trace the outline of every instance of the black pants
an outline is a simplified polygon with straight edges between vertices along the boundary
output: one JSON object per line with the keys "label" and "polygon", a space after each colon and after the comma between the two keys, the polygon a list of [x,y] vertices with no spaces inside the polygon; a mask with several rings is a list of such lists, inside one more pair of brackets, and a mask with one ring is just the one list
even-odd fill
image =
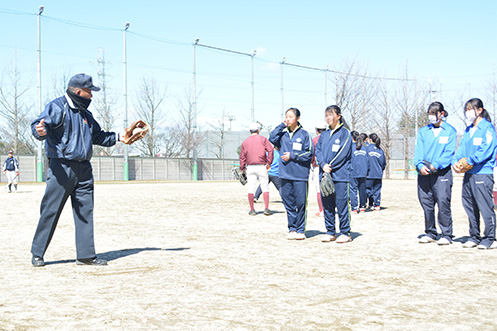
{"label": "black pants", "polygon": [[425,234],[433,239],[437,239],[437,232],[435,218],[435,204],[438,204],[438,222],[441,232],[442,237],[452,242],[453,232],[453,223],[451,213],[451,198],[453,182],[453,178],[451,168],[447,166],[447,168],[429,176],[418,175],[418,199],[424,211],[425,223]]}
{"label": "black pants", "polygon": [[52,238],[60,216],[67,199],[71,197],[72,206],[75,225],[77,255],[77,259],[81,259],[94,258],[96,255],[94,245],[93,210],[94,202],[94,182],[91,165],[89,161],[78,162],[61,159],[50,159],[45,194],[41,203],[40,212],[40,217],[33,241],[31,251],[33,255],[43,257]]}

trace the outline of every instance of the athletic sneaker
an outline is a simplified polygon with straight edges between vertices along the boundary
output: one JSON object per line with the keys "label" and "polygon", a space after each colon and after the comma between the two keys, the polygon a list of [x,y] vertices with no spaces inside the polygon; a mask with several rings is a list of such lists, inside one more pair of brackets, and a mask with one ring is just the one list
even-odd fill
{"label": "athletic sneaker", "polygon": [[430,236],[424,235],[418,240],[418,243],[422,243],[423,244],[435,242],[435,239],[431,238]]}
{"label": "athletic sneaker", "polygon": [[360,212],[356,209],[354,209],[350,211],[352,212],[350,213],[354,214],[358,214]]}
{"label": "athletic sneaker", "polygon": [[255,210],[251,210],[249,213],[250,216],[256,216],[257,214]]}
{"label": "athletic sneaker", "polygon": [[336,240],[337,243],[344,243],[351,242],[351,240],[350,236],[342,234],[342,235],[339,236]]}
{"label": "athletic sneaker", "polygon": [[295,232],[297,231],[292,231],[288,233],[287,238],[289,240],[296,240],[297,233]]}
{"label": "athletic sneaker", "polygon": [[466,241],[462,246],[465,248],[473,248],[477,246],[477,245],[474,241],[470,240]]}
{"label": "athletic sneaker", "polygon": [[304,233],[296,233],[295,239],[298,240],[302,240],[306,239],[306,237]]}
{"label": "athletic sneaker", "polygon": [[267,216],[269,216],[273,214],[269,209],[265,209],[264,211],[264,215]]}
{"label": "athletic sneaker", "polygon": [[446,238],[443,237],[441,238],[437,241],[437,244],[441,246],[444,245],[450,245],[451,243],[451,241],[450,241]]}
{"label": "athletic sneaker", "polygon": [[366,208],[360,208],[360,212],[366,212]]}
{"label": "athletic sneaker", "polygon": [[336,236],[334,234],[333,236],[328,234],[324,234],[321,238],[321,242],[331,242],[336,240]]}
{"label": "athletic sneaker", "polygon": [[375,207],[374,208],[375,211],[380,211],[380,206],[377,206]]}
{"label": "athletic sneaker", "polygon": [[479,249],[485,250],[486,249],[496,249],[497,247],[497,241],[493,241],[493,243],[488,247],[484,245],[480,244],[476,247]]}

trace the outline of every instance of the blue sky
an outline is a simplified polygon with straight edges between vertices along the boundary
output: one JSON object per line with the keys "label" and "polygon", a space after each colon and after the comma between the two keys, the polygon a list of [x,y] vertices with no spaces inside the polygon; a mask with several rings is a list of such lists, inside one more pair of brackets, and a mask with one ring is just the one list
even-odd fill
{"label": "blue sky", "polygon": [[[267,125],[276,126],[280,120],[280,62],[284,56],[291,63],[322,68],[340,69],[344,62],[354,60],[373,74],[397,78],[407,63],[409,75],[425,84],[431,80],[441,92],[436,98],[447,104],[469,87],[473,96],[485,100],[483,87],[496,69],[497,41],[497,1],[425,1],[416,1],[213,1],[87,1],[83,2],[65,1],[0,1],[0,71],[16,58],[25,79],[36,97],[36,14],[40,5],[45,5],[42,21],[42,69],[44,95],[48,95],[53,77],[84,72],[96,76],[96,60],[99,47],[104,48],[111,91],[121,101],[123,72],[122,30],[126,21],[131,23],[128,35],[128,57],[129,93],[131,99],[141,79],[153,77],[168,90],[166,106],[170,111],[171,122],[177,118],[174,108],[186,89],[191,88],[193,60],[191,43],[198,37],[203,44],[249,53],[258,50],[254,63],[255,79],[255,118]],[[201,93],[199,101],[199,122],[204,123],[221,116],[223,111],[235,116],[234,128],[246,128],[250,119],[250,57],[197,48],[197,88]],[[285,107],[295,106],[302,111],[302,123],[309,129],[322,117],[324,106],[324,73],[284,67]],[[328,87],[328,104],[334,103],[331,83]],[[144,35],[160,38],[160,42],[142,37]],[[80,27],[78,23],[105,28]]]}

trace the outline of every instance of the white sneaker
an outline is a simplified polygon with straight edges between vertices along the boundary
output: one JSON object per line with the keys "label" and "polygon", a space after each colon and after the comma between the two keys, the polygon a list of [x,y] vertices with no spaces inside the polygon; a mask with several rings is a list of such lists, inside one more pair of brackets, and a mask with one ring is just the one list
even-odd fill
{"label": "white sneaker", "polygon": [[423,244],[435,242],[435,239],[432,238],[426,235],[423,235],[418,241],[418,243],[422,243]]}
{"label": "white sneaker", "polygon": [[306,239],[305,233],[296,233],[295,240],[302,240]]}
{"label": "white sneaker", "polygon": [[337,243],[344,243],[351,242],[351,240],[350,236],[342,234],[342,235],[339,236],[336,240]]}
{"label": "white sneaker", "polygon": [[331,242],[336,240],[336,236],[333,236],[328,234],[324,234],[321,238],[321,242]]}
{"label": "white sneaker", "polygon": [[470,240],[466,241],[462,246],[465,248],[473,248],[477,246],[477,245],[474,241]]}
{"label": "white sneaker", "polygon": [[497,247],[497,241],[495,241],[488,247],[484,245],[480,244],[476,247],[479,249],[485,250],[486,249],[496,249]]}
{"label": "white sneaker", "polygon": [[297,233],[295,232],[297,231],[293,231],[289,232],[287,236],[287,240],[296,240]]}
{"label": "white sneaker", "polygon": [[444,245],[449,245],[452,243],[449,240],[443,237],[441,238],[437,241],[437,244],[441,246]]}

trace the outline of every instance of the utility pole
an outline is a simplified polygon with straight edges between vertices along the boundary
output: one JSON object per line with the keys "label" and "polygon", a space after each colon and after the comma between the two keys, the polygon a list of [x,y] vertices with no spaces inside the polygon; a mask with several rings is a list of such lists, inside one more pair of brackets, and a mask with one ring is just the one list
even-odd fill
{"label": "utility pole", "polygon": [[193,160],[192,179],[197,182],[198,179],[198,156],[196,143],[197,131],[197,103],[196,80],[196,48],[199,41],[198,37],[193,44],[193,109],[194,113],[193,128],[193,137],[194,141]]}
{"label": "utility pole", "polygon": [[255,122],[254,100],[254,65],[253,60],[254,62],[254,57],[256,54],[256,50],[254,50],[251,56],[251,121],[254,122]]}
{"label": "utility pole", "polygon": [[[40,21],[41,15],[44,10],[44,6],[39,6],[39,12],[37,16],[38,30],[38,47],[37,51],[38,55],[38,102],[39,114],[41,114],[43,110],[42,108],[41,85],[41,26]],[[43,169],[42,146],[42,141],[38,141],[37,167],[37,182],[43,182]]]}
{"label": "utility pole", "polygon": [[283,64],[285,63],[286,59],[284,56],[282,60],[280,63],[280,84],[281,102],[281,118],[283,121],[285,112],[284,109],[284,98],[283,79]]}
{"label": "utility pole", "polygon": [[[124,71],[124,103],[125,113],[124,124],[124,128],[128,128],[128,115],[127,92],[127,57],[126,36],[126,32],[131,24],[128,21],[125,25],[123,32],[124,44],[123,42],[124,59],[123,63]],[[129,145],[125,144],[124,157],[124,164],[123,181],[129,181],[129,167],[128,150],[128,146]]]}

